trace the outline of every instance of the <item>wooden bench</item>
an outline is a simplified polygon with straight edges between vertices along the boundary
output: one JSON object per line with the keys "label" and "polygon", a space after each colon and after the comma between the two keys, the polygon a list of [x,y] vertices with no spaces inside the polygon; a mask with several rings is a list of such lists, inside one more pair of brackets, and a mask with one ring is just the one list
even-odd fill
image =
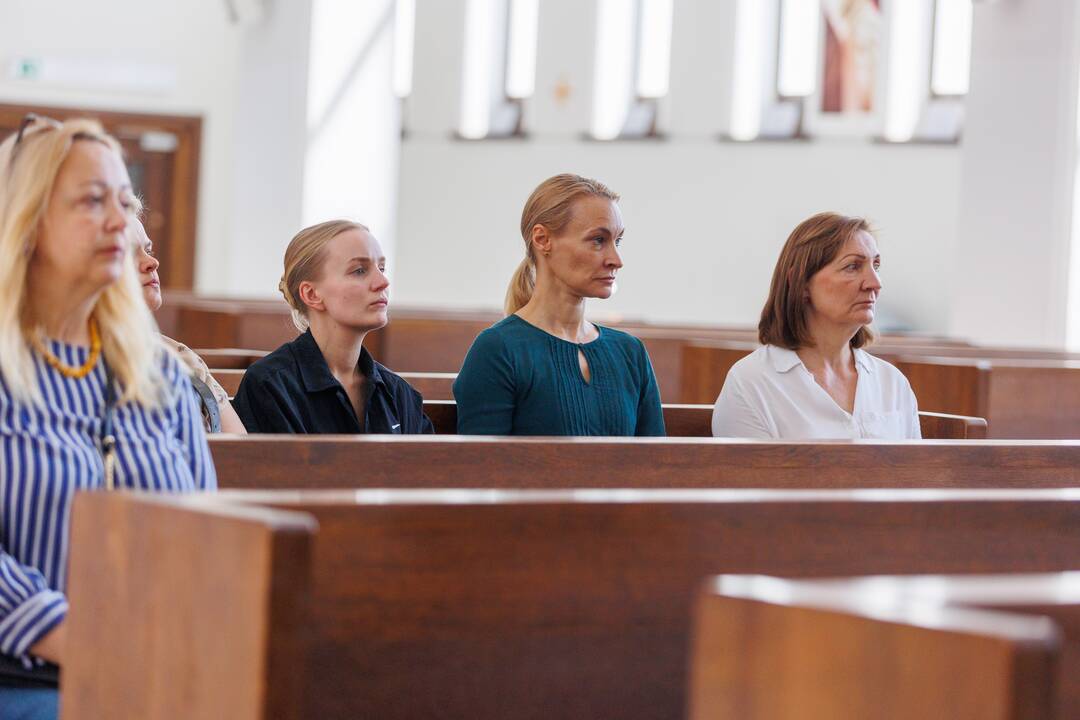
{"label": "wooden bench", "polygon": [[1080,555],[1080,503],[1056,491],[892,491],[869,496],[856,491],[369,491],[332,493],[228,493],[201,496],[137,496],[121,493],[82,493],[76,498],[71,538],[69,635],[62,690],[65,718],[297,717],[466,718],[634,717],[641,720],[684,717],[692,605],[703,578],[718,573],[821,577],[865,574],[1051,572],[1072,568]]}
{"label": "wooden bench", "polygon": [[[425,411],[432,420],[438,434],[456,434],[456,407],[453,403],[452,385],[456,377],[455,373],[417,372],[405,372],[399,374],[425,398]],[[929,439],[973,439],[986,438],[988,424],[980,417],[967,417],[937,413],[920,413],[922,436]],[[712,405],[664,404],[664,417],[668,435],[674,437],[710,437]],[[230,397],[234,396],[243,377],[244,370],[232,369],[220,369],[211,371]]]}
{"label": "wooden bench", "polygon": [[972,442],[934,441],[895,443],[775,443],[684,438],[650,439],[622,438],[507,438],[452,436],[309,436],[253,435],[211,437],[209,442],[222,488],[281,489],[306,488],[621,488],[993,488],[1070,488],[1080,486],[1080,443],[976,441]]}
{"label": "wooden bench", "polygon": [[1073,625],[1080,614],[1080,593],[1062,601],[1062,575],[873,577],[837,581],[787,580],[772,577],[731,575],[707,582],[698,602],[693,640],[689,718],[693,720],[775,720],[798,717],[840,720],[930,718],[958,720],[1034,720],[1075,716],[1080,707],[1063,697],[1065,687],[1080,686],[1077,657],[1061,649],[1061,628],[1041,613],[1069,615]]}
{"label": "wooden bench", "polygon": [[[919,414],[922,436],[926,439],[982,439],[986,437],[987,422],[981,418],[922,412]],[[668,437],[712,437],[711,421],[713,405],[664,404],[662,410]],[[452,400],[429,400],[424,403],[424,412],[431,419],[437,434],[457,434],[457,418],[456,403]]]}
{"label": "wooden bench", "polygon": [[245,370],[253,363],[266,355],[268,351],[231,348],[216,349],[204,348],[193,351],[202,358],[212,373],[221,370]]}
{"label": "wooden bench", "polygon": [[[875,352],[896,365],[907,377],[922,409],[930,411],[987,418],[989,437],[1019,439],[1080,438],[1080,362],[1069,360],[1002,358],[990,359],[919,356],[883,353],[876,347]],[[681,390],[683,401],[689,403],[714,403],[731,366],[755,348],[747,343],[687,344],[683,350]]]}

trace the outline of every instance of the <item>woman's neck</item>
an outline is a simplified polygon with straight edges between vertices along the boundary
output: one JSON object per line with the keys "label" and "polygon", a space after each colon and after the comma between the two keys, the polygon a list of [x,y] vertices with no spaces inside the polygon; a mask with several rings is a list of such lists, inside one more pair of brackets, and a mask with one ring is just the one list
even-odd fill
{"label": "woman's neck", "polygon": [[366,332],[357,332],[321,315],[315,315],[309,318],[311,332],[332,374],[344,385],[359,376],[358,362]]}
{"label": "woman's neck", "polygon": [[523,319],[554,336],[576,343],[583,343],[595,339],[596,331],[593,325],[584,320],[585,299],[571,293],[563,288],[555,289],[546,284],[538,285],[529,302],[516,313]]}
{"label": "woman's neck", "polygon": [[858,329],[816,326],[811,322],[810,334],[814,341],[814,345],[799,348],[797,353],[805,365],[812,370],[827,370],[833,373],[841,374],[854,369],[854,354],[850,342]]}
{"label": "woman's neck", "polygon": [[58,283],[33,282],[32,274],[28,278],[27,297],[34,299],[32,305],[28,305],[29,318],[31,327],[38,326],[43,329],[47,337],[74,345],[90,345],[89,320],[102,290],[91,293],[73,291]]}

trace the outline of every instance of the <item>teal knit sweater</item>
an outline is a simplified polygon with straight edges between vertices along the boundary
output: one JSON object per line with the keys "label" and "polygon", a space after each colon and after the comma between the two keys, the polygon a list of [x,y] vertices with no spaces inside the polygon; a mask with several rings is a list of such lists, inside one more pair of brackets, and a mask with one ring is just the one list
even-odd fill
{"label": "teal knit sweater", "polygon": [[[513,314],[479,334],[471,347],[453,387],[458,413],[458,432],[464,434],[509,435],[616,436],[665,436],[658,386],[643,342],[628,334],[598,325],[599,337],[590,343],[578,344],[555,337]],[[584,354],[590,370],[590,383],[583,379],[578,360],[579,349]]]}

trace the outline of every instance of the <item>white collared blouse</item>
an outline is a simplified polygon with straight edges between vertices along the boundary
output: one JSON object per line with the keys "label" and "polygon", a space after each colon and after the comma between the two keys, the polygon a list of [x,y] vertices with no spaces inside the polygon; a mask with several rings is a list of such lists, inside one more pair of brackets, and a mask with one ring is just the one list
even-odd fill
{"label": "white collared blouse", "polygon": [[819,385],[794,351],[767,344],[736,363],[729,372],[715,405],[712,420],[713,436],[788,440],[869,439],[901,440],[921,438],[916,399],[906,378],[896,367],[860,349],[854,350],[858,378],[853,413],[848,413]]}

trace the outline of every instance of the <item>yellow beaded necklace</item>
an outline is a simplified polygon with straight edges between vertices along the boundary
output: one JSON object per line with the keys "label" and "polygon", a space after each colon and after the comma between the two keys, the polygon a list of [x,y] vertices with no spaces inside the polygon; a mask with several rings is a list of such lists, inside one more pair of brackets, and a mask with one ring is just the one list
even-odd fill
{"label": "yellow beaded necklace", "polygon": [[96,321],[92,316],[88,324],[91,345],[89,355],[85,363],[78,367],[73,367],[66,364],[48,349],[43,339],[43,332],[33,335],[33,343],[35,348],[48,364],[66,377],[74,379],[80,379],[86,377],[96,365],[101,353],[101,342]]}

